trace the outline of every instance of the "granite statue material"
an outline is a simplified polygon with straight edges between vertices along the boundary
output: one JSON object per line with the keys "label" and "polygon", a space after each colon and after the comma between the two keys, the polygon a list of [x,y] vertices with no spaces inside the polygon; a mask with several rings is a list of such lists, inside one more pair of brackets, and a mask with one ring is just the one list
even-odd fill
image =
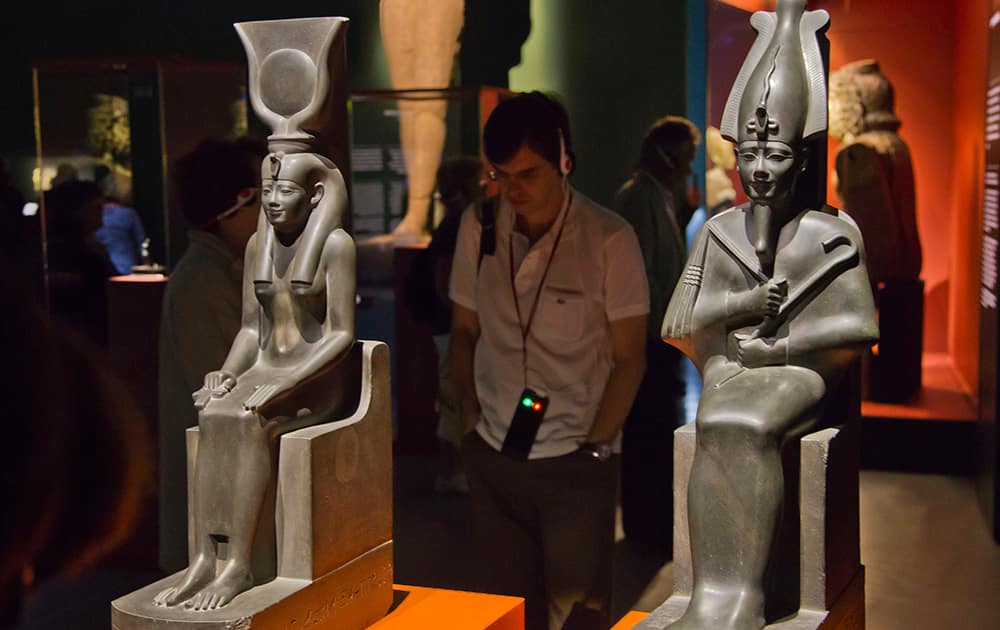
{"label": "granite statue material", "polygon": [[338,98],[347,20],[340,17],[237,23],[249,59],[250,99],[258,116],[273,129],[262,168],[261,209],[257,231],[246,247],[243,277],[242,324],[223,366],[205,376],[203,387],[192,395],[199,412],[198,427],[187,430],[189,481],[189,565],[186,570],[112,603],[112,623],[120,630],[147,628],[281,628],[318,625],[335,620],[338,628],[361,629],[384,615],[392,600],[391,479],[391,436],[387,353],[384,344],[355,341],[355,243],[344,227],[348,191],[338,166],[313,147],[320,146],[324,120],[347,102]]}
{"label": "granite statue material", "polygon": [[[197,610],[218,608],[254,584],[250,558],[261,507],[270,482],[278,435],[328,418],[340,399],[335,382],[329,391],[298,387],[329,364],[343,357],[354,342],[354,242],[340,225],[346,206],[346,187],[338,169],[328,160],[314,153],[268,154],[262,172],[262,219],[257,233],[247,245],[243,286],[243,323],[223,367],[205,376],[204,387],[194,394],[201,436],[195,479],[194,531],[195,557],[180,583],[161,592],[156,601],[164,605],[184,604]],[[268,402],[280,398],[297,412],[288,418],[264,413]],[[220,559],[220,549],[228,550]]]}
{"label": "granite statue material", "polygon": [[806,11],[806,0],[778,0],[776,13],[758,12],[750,20],[758,35],[732,90],[721,126],[722,135],[736,144],[737,166],[749,202],[713,216],[701,230],[668,308],[662,327],[663,339],[681,349],[696,363],[705,381],[696,420],[696,448],[689,481],[688,512],[694,581],[691,601],[682,617],[667,627],[677,630],[759,630],[765,626],[765,583],[784,497],[782,446],[818,425],[846,369],[878,336],[861,235],[852,220],[830,207],[804,207],[799,194],[800,177],[809,164],[811,141],[825,134],[827,123],[825,76],[817,34],[827,27],[829,16],[825,11]]}
{"label": "granite statue material", "polygon": [[841,205],[856,220],[864,238],[880,243],[869,254],[868,270],[874,285],[885,281],[917,280],[921,269],[922,257],[917,227],[914,176],[910,150],[898,133],[901,123],[894,113],[894,89],[875,60],[863,60],[847,64],[830,75],[830,135],[842,143],[836,157],[836,189]]}

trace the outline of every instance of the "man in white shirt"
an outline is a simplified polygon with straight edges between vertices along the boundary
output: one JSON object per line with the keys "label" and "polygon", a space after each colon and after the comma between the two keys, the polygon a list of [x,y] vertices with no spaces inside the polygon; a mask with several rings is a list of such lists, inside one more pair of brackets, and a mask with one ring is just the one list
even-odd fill
{"label": "man in white shirt", "polygon": [[649,308],[647,283],[637,239],[627,222],[570,188],[565,178],[573,168],[568,115],[559,103],[537,92],[503,101],[491,115],[484,130],[484,149],[502,191],[496,212],[484,211],[482,223],[472,211],[462,218],[449,292],[454,305],[450,361],[467,433],[462,449],[474,506],[488,590],[522,596],[527,600],[527,628],[558,630],[570,618],[586,627],[608,628],[620,432],[644,371],[646,318]]}

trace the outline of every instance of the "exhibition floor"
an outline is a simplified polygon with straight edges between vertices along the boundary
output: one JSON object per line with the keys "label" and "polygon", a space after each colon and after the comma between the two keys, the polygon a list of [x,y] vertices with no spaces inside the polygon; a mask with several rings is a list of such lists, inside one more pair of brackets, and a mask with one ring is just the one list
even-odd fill
{"label": "exhibition floor", "polygon": [[[866,567],[866,609],[868,630],[923,630],[1000,628],[1000,546],[993,545],[978,507],[971,478],[865,471],[861,475],[861,506],[862,560]],[[397,458],[396,581],[459,589],[472,582],[475,569],[474,558],[464,551],[472,543],[471,518],[466,497],[433,495],[429,490],[432,479],[418,458]],[[622,541],[616,548],[614,607],[616,619],[631,609],[652,610],[670,594],[673,580],[672,565],[630,550]]]}
{"label": "exhibition floor", "polygon": [[[874,630],[1000,629],[1000,546],[993,545],[979,511],[972,480],[958,477],[864,471],[861,477],[862,560],[867,570],[867,629]],[[468,497],[434,494],[430,459],[408,456],[395,460],[395,582],[454,589],[470,589],[478,569],[472,551],[472,521]],[[30,608],[29,621],[22,629],[108,628],[110,600],[153,580],[156,574],[107,570],[94,572],[77,579],[43,585]],[[672,565],[618,543],[616,554],[614,608],[617,619],[630,609],[651,610],[669,595],[673,582]]]}

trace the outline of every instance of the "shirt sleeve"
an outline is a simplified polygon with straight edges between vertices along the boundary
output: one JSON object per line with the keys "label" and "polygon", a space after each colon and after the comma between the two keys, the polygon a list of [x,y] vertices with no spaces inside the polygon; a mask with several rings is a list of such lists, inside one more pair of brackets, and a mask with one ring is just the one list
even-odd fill
{"label": "shirt sleeve", "polygon": [[478,274],[478,260],[481,226],[471,207],[464,212],[458,234],[449,285],[449,297],[453,302],[473,311],[477,311],[476,296],[476,285]]}
{"label": "shirt sleeve", "polygon": [[608,321],[613,321],[648,314],[650,309],[648,287],[644,263],[635,233],[631,226],[625,226],[616,232],[606,241],[604,250],[606,264],[604,281],[605,303],[605,310]]}

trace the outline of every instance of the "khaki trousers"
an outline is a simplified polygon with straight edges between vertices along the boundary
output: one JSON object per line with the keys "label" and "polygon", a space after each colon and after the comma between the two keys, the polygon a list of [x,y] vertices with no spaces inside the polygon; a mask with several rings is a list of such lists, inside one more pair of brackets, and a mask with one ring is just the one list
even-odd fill
{"label": "khaki trousers", "polygon": [[476,432],[470,432],[462,440],[462,454],[475,514],[483,591],[526,598],[526,630],[606,630],[610,625],[610,609],[616,496],[619,471],[618,455],[601,463],[588,454],[574,453],[558,457],[524,461],[514,460],[493,449]]}

